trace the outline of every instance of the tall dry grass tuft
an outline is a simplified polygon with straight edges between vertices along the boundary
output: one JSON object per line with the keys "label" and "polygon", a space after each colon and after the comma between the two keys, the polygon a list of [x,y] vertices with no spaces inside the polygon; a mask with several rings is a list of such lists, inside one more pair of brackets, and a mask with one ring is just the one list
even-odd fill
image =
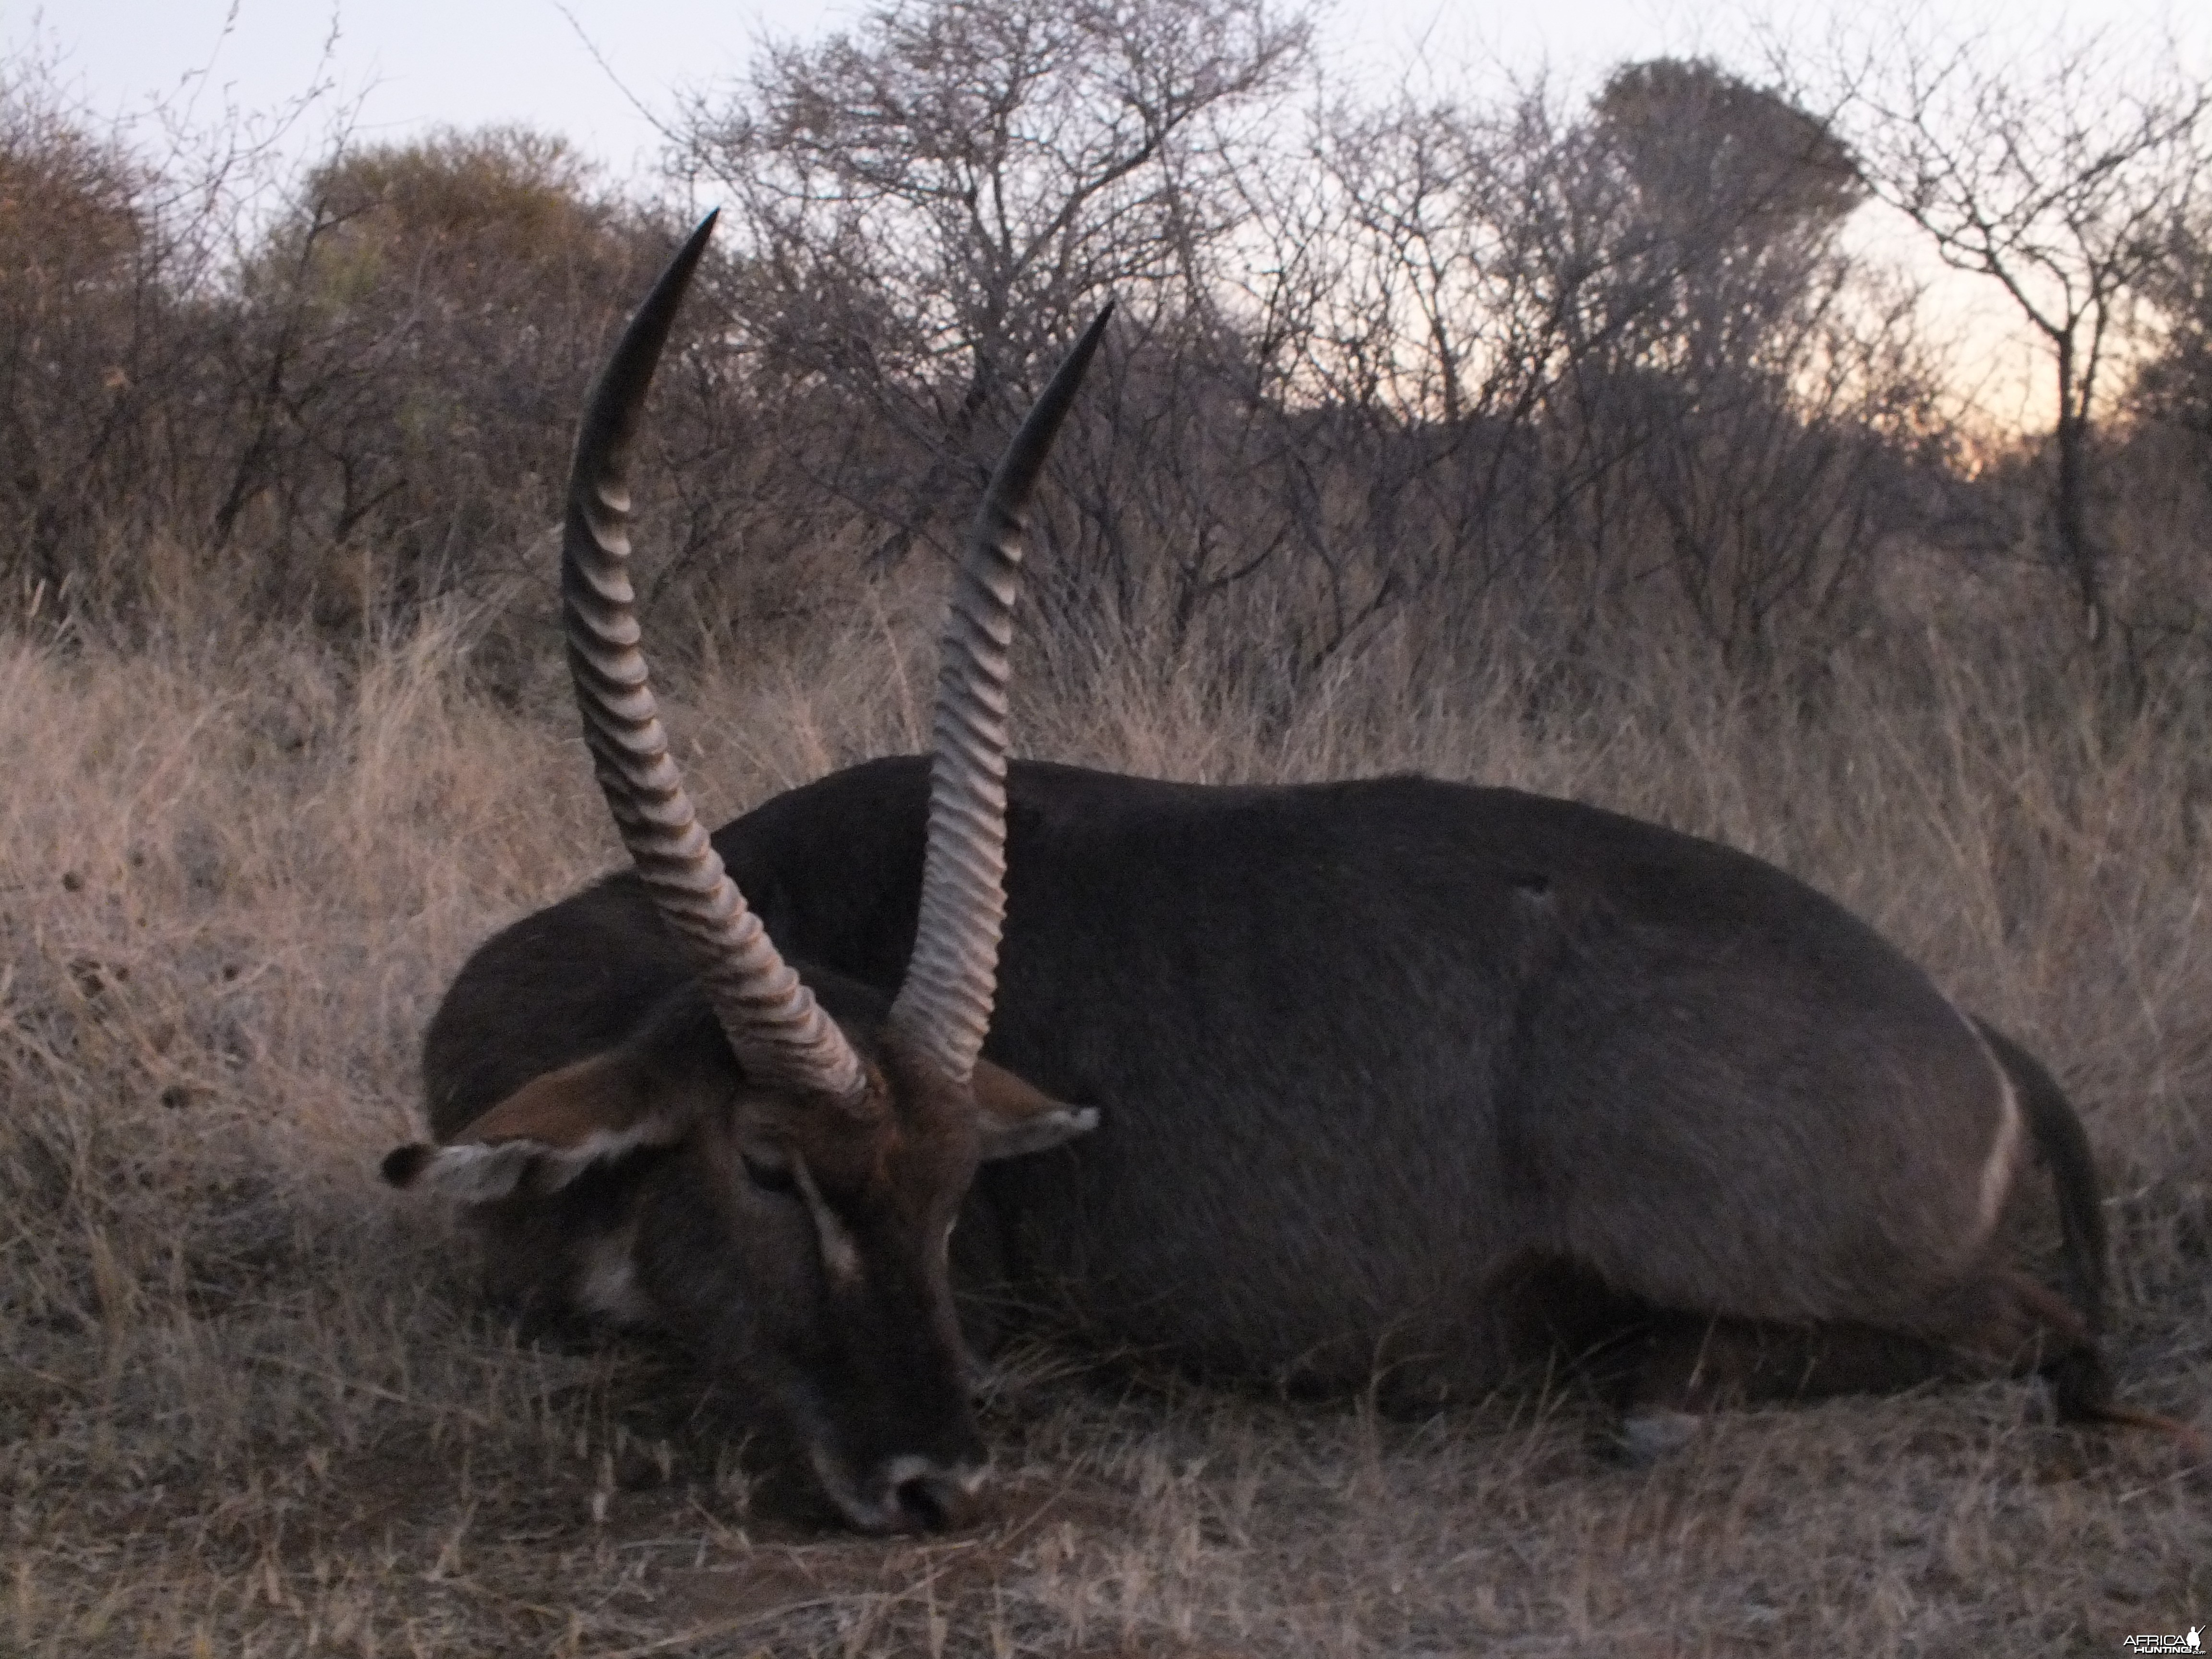
{"label": "tall dry grass tuft", "polygon": [[[1009,1488],[1001,1519],[969,1537],[890,1545],[817,1532],[744,1455],[744,1432],[676,1361],[649,1349],[538,1350],[473,1310],[465,1253],[443,1217],[378,1187],[374,1159],[415,1128],[417,1037],[447,978],[489,930],[583,881],[617,855],[562,708],[515,709],[474,678],[484,625],[453,611],[342,653],[303,635],[186,628],[130,653],[81,638],[0,640],[0,1481],[8,1494],[0,1648],[10,1652],[1229,1653],[1929,1651],[1972,1636],[2042,1652],[2205,1622],[2212,1595],[2212,1518],[2162,1444],[2038,1427],[2017,1385],[1729,1418],[1660,1469],[1632,1474],[1589,1455],[1590,1413],[1571,1391],[1395,1424],[1364,1410],[1084,1380],[1082,1356],[1032,1352],[988,1425]],[[1766,690],[1717,676],[1694,650],[1647,641],[1632,674],[1565,680],[1547,663],[1448,659],[1387,634],[1294,697],[1264,674],[1033,644],[1018,717],[1029,753],[1212,781],[1423,771],[1575,795],[1735,842],[1798,871],[1869,915],[1960,997],[2029,1039],[2076,1095],[2111,1182],[2123,1294],[2116,1357],[2130,1400],[2202,1419],[2212,1379],[2206,1268],[2212,1252],[2212,969],[2204,924],[2208,723],[2202,691],[2179,677],[2123,707],[2082,670],[1936,627]],[[706,805],[730,812],[842,763],[920,742],[933,676],[922,596],[885,590],[839,623],[671,676],[678,744]]]}

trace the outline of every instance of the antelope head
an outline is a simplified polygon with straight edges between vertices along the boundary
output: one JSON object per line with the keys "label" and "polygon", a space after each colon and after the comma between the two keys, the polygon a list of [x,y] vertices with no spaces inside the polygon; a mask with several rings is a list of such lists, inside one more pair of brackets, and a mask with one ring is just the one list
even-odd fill
{"label": "antelope head", "polygon": [[1057,1103],[979,1056],[993,1010],[1004,896],[1006,678],[1026,501],[1107,320],[1102,313],[1054,377],[999,462],[969,541],[950,605],[935,714],[928,829],[916,940],[900,989],[887,1006],[869,993],[817,975],[821,998],[785,960],[731,879],[693,808],[657,714],[628,576],[629,461],[641,408],[669,329],[713,227],[712,215],[695,231],[633,319],[590,397],[577,442],[567,499],[562,577],[569,665],[598,780],[661,922],[681,944],[695,979],[614,1048],[532,1081],[441,1145],[403,1146],[385,1161],[386,1178],[478,1204],[542,1202],[591,1169],[645,1170],[620,1249],[649,1314],[737,1371],[786,1419],[825,1491],[851,1525],[870,1532],[947,1524],[964,1515],[987,1473],[949,1282],[946,1241],[980,1160],[1045,1148],[1094,1127],[1096,1112]]}

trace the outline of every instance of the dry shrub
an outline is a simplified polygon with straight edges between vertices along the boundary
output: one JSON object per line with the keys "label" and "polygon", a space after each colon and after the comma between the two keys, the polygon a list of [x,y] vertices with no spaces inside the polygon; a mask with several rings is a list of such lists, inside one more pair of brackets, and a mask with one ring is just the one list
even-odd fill
{"label": "dry shrub", "polygon": [[[415,1123],[416,1039],[445,981],[488,930],[570,888],[616,856],[566,716],[488,695],[468,668],[484,621],[447,612],[345,654],[301,634],[186,627],[131,653],[80,638],[0,640],[0,1484],[9,1494],[0,1648],[28,1655],[174,1651],[1201,1654],[1924,1652],[1971,1638],[2021,1651],[2109,1650],[2129,1632],[2180,1630],[2212,1612],[2212,1519],[2164,1442],[2040,1427],[2022,1384],[1730,1416],[1649,1473],[1593,1456],[1595,1413],[1571,1389],[1401,1424],[1352,1403],[1294,1405],[1086,1370],[1085,1356],[1027,1351],[986,1423],[1006,1482],[1000,1518],[966,1536],[888,1544],[822,1531],[681,1362],[653,1348],[538,1349],[472,1310],[465,1256],[441,1215],[380,1188],[374,1161]],[[1696,649],[1649,643],[1633,669],[1563,696],[1547,664],[1437,661],[1389,632],[1304,690],[1035,641],[1020,696],[1023,747],[1039,755],[1216,781],[1421,770],[1573,794],[1737,842],[1805,874],[1869,915],[1960,998],[2028,1036],[2076,1093],[2112,1183],[2124,1296],[2115,1351],[2130,1400],[2202,1419],[2208,1383],[2212,980],[2203,922],[2206,720],[2185,678],[2120,713],[2095,678],[1931,614],[1930,631],[1838,659],[1784,696],[1717,679]],[[731,811],[839,764],[920,740],[934,599],[917,586],[883,588],[839,623],[671,676],[678,745],[708,806]]]}

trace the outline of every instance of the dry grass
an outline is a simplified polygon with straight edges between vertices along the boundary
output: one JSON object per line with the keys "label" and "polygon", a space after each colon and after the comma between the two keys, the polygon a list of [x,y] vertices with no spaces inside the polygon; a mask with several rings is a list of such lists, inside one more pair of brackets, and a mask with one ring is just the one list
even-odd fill
{"label": "dry grass", "polygon": [[[466,684],[461,629],[441,623],[345,663],[281,638],[116,654],[0,639],[0,1482],[7,1506],[0,1651],[12,1653],[1277,1654],[2115,1651],[2127,1632],[2179,1631],[2212,1617],[2212,1496],[2160,1440],[2044,1427],[2015,1384],[1729,1417],[1656,1470],[1632,1473],[1592,1456],[1593,1414],[1577,1398],[1504,1401],[1424,1422],[1079,1375],[1069,1355],[1033,1352],[987,1425],[1006,1482],[996,1522],[945,1540],[884,1544],[822,1530],[676,1360],[638,1348],[571,1354],[528,1350],[471,1307],[466,1264],[438,1214],[378,1187],[374,1159],[411,1129],[417,1036],[447,975],[486,931],[608,864],[615,852],[563,720],[514,715]],[[2130,1401],[2203,1420],[2212,1383],[2212,942],[2205,929],[2205,720],[2168,702],[2119,720],[2063,679],[1991,649],[1841,666],[1786,714],[1656,662],[1638,684],[1563,698],[1507,665],[1419,681],[1382,644],[1289,716],[1260,721],[1195,673],[1059,663],[1024,684],[1029,750],[1190,777],[1310,776],[1413,767],[1578,794],[1737,841],[1808,875],[1869,915],[1961,997],[2031,1036],[2077,1094],[2108,1172],[2124,1292],[2115,1354]],[[848,759],[912,744],[926,666],[901,616],[883,616],[797,656],[696,681],[686,729],[701,793],[724,812]]]}

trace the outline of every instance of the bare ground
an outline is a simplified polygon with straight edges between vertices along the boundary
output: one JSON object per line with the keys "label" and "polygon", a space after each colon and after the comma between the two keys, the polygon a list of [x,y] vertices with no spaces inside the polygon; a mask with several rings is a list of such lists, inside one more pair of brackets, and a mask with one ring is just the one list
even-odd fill
{"label": "bare ground", "polygon": [[[1015,1354],[986,1425],[1003,1478],[997,1518],[955,1537],[886,1544],[830,1530],[713,1389],[650,1347],[531,1348],[472,1306],[467,1261],[445,1217],[375,1184],[375,1158],[415,1130],[415,1043],[445,980],[483,934],[616,857],[567,727],[469,690],[460,630],[438,626],[343,661],[283,639],[118,654],[78,642],[0,641],[0,1653],[1158,1654],[2117,1652],[2127,1633],[2179,1632],[2212,1619],[2212,1486],[2160,1437],[2050,1427],[2027,1384],[1730,1415],[1648,1471],[1606,1458],[1596,1409],[1571,1389],[1396,1422],[1364,1407],[1208,1392],[1042,1348]],[[1969,670],[1950,654],[1837,678],[1787,717],[1667,678],[1561,712],[1502,669],[1472,673],[1449,700],[1423,690],[1380,649],[1295,718],[1264,722],[1206,702],[1188,676],[1067,669],[1029,705],[1029,751],[1192,777],[1309,776],[1413,768],[1568,792],[1736,841],[1804,873],[1869,915],[1961,999],[2028,1036],[2077,1097],[2108,1176],[2121,1297],[2113,1352],[2128,1402],[2206,1424],[2212,1389],[2212,970],[2206,924],[2204,720],[2172,698],[2114,718],[2067,684],[1992,651]],[[702,796],[726,812],[845,761],[915,743],[916,668],[882,622],[793,660],[695,684],[688,761]]]}

